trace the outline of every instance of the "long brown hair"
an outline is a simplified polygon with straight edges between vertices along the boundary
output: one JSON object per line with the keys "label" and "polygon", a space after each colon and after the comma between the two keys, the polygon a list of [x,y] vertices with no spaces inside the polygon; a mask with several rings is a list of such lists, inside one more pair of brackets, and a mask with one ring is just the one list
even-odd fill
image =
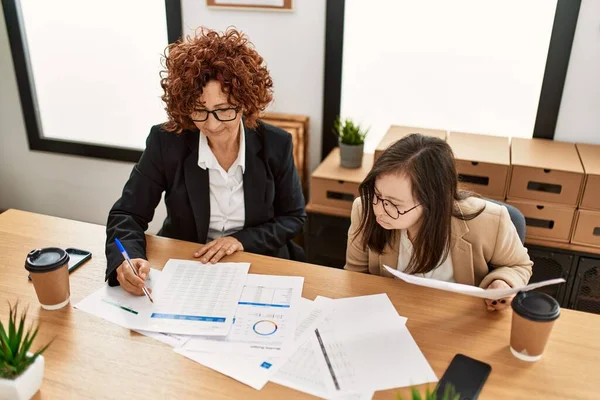
{"label": "long brown hair", "polygon": [[475,194],[458,189],[458,179],[453,152],[446,142],[438,138],[416,134],[411,134],[394,143],[384,151],[362,183],[359,188],[362,204],[362,218],[358,229],[363,232],[362,247],[382,254],[385,246],[399,240],[399,234],[394,230],[386,230],[377,223],[373,208],[376,177],[388,174],[402,174],[411,180],[414,200],[422,206],[421,226],[413,241],[413,253],[406,269],[406,273],[423,273],[431,271],[447,258],[450,250],[451,220],[453,216],[463,220],[471,220],[482,212],[483,208],[471,214],[464,215],[457,203]]}

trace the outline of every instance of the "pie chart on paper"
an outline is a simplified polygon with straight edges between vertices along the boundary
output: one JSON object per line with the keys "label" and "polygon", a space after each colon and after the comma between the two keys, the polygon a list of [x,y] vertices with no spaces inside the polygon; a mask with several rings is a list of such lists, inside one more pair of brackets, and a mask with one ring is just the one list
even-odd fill
{"label": "pie chart on paper", "polygon": [[253,331],[257,334],[261,336],[268,336],[273,334],[277,331],[278,327],[276,323],[272,321],[268,320],[261,320],[256,322],[253,326]]}

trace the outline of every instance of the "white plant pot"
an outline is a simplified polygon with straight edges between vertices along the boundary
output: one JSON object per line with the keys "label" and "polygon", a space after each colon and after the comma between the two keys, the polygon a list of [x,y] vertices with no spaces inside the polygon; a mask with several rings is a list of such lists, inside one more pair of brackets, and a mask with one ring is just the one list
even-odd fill
{"label": "white plant pot", "polygon": [[43,379],[44,371],[44,360],[43,356],[39,355],[33,364],[24,372],[20,376],[13,380],[0,378],[0,400],[28,400],[32,398],[40,388]]}

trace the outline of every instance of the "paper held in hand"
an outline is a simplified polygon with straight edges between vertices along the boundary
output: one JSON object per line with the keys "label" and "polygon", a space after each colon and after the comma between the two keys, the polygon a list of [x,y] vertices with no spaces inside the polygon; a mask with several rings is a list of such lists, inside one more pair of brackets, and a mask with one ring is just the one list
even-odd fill
{"label": "paper held in hand", "polygon": [[411,275],[396,270],[384,265],[384,268],[394,276],[408,283],[462,294],[468,295],[485,299],[496,300],[515,294],[521,291],[527,291],[550,285],[558,284],[566,281],[562,278],[558,278],[530,284],[523,287],[512,288],[508,289],[483,289],[479,287],[457,283],[453,283]]}

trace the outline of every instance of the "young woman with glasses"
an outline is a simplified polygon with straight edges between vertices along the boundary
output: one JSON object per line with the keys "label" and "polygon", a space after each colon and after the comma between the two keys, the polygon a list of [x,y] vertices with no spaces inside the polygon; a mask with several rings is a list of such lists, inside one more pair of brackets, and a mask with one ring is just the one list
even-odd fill
{"label": "young woman with glasses", "polygon": [[[129,292],[140,295],[149,269],[146,259],[145,232],[163,193],[168,215],[158,235],[205,244],[192,255],[204,262],[217,262],[223,257],[242,250],[271,256],[303,260],[303,251],[291,241],[301,230],[306,217],[303,193],[293,159],[291,134],[257,119],[272,100],[272,79],[261,57],[243,33],[230,29],[223,33],[201,28],[197,35],[170,45],[165,52],[161,83],[168,121],[151,128],[143,155],[135,166],[119,200],[115,203],[108,216],[106,249],[107,263],[106,277],[111,285],[120,285]],[[115,237],[122,242],[139,272],[139,278],[123,263],[123,258],[114,244]]]}
{"label": "young woman with glasses", "polygon": [[[383,267],[384,264],[404,272],[438,280],[479,286],[483,288],[507,288],[527,285],[532,273],[532,263],[520,239],[505,207],[482,199],[459,189],[454,157],[450,146],[442,140],[418,134],[412,134],[398,141],[385,150],[360,186],[360,198],[355,200],[352,211],[345,269],[392,277]],[[511,297],[495,301],[485,300],[489,311],[507,308]]]}

